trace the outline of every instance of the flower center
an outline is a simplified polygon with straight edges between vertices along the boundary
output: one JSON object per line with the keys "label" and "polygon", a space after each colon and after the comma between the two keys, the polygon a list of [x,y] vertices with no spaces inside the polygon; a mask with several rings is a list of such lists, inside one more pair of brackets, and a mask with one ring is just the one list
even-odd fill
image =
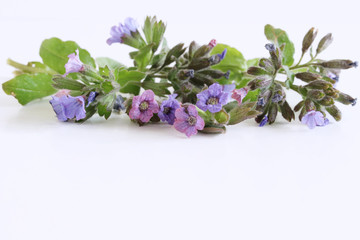
{"label": "flower center", "polygon": [[164,107],[163,113],[166,114],[168,114],[170,112],[170,108],[168,107]]}
{"label": "flower center", "polygon": [[139,107],[140,110],[142,111],[146,111],[148,109],[149,105],[150,104],[146,101],[145,101],[141,102],[141,103]]}
{"label": "flower center", "polygon": [[219,103],[219,99],[215,97],[212,97],[208,99],[207,102],[208,105],[217,105]]}
{"label": "flower center", "polygon": [[192,116],[190,116],[187,120],[189,125],[192,126],[194,126],[195,125],[197,121],[196,117]]}

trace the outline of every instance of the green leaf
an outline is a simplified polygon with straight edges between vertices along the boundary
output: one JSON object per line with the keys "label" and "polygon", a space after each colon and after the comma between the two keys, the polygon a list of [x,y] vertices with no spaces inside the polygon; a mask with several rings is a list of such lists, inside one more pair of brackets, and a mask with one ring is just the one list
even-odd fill
{"label": "green leaf", "polygon": [[96,58],[96,62],[99,67],[104,68],[106,67],[104,66],[108,66],[109,69],[115,71],[113,70],[120,69],[125,69],[126,67],[126,66],[122,64],[117,61],[107,57],[98,57],[100,58]]}
{"label": "green leaf", "polygon": [[222,84],[228,84],[234,81],[238,84],[240,84],[243,74],[241,73],[247,70],[247,63],[241,52],[240,52],[236,49],[224,44],[217,44],[213,49],[211,53],[211,55],[219,54],[223,52],[226,47],[227,51],[225,58],[218,64],[211,67],[213,69],[222,70],[220,71],[226,72],[230,69],[230,74],[229,79],[225,81],[223,78],[221,81],[218,81]]}
{"label": "green leaf", "polygon": [[228,124],[229,125],[234,125],[239,123],[247,119],[253,118],[262,113],[255,110],[253,110],[253,109],[256,103],[257,102],[247,102],[249,103],[244,103],[241,105],[234,108],[229,112],[230,116],[230,118]]}
{"label": "green leaf", "polygon": [[120,84],[121,88],[120,87],[120,92],[127,93],[131,93],[135,95],[137,95],[138,94],[140,90],[140,86],[139,85],[141,81],[145,76],[145,74],[141,72],[137,71],[120,70],[116,70],[114,74],[115,76],[115,80]]}
{"label": "green leaf", "polygon": [[149,89],[151,89],[155,94],[156,95],[161,97],[166,95],[170,94],[170,91],[167,89],[172,86],[171,84],[166,82],[162,82],[158,83],[150,81],[144,81],[141,86],[146,90]]}
{"label": "green leaf", "polygon": [[73,79],[67,78],[65,76],[65,78],[59,75],[55,75],[52,80],[54,82],[52,86],[57,89],[65,89],[79,91],[81,91],[87,86]]}
{"label": "green leaf", "polygon": [[143,71],[145,70],[147,65],[150,63],[152,56],[152,48],[154,44],[150,44],[140,49],[135,56],[134,59],[136,63],[137,68],[141,71]]}
{"label": "green leaf", "polygon": [[260,59],[258,58],[253,58],[255,59],[250,59],[246,61],[247,68],[251,67],[256,66],[259,64]]}
{"label": "green leaf", "polygon": [[108,94],[110,95],[106,95],[101,98],[100,98],[98,106],[97,104],[98,114],[105,117],[105,119],[108,119],[110,116],[112,112],[113,107],[115,102],[116,95],[114,94]]}
{"label": "green leaf", "polygon": [[42,59],[44,64],[48,66],[52,69],[61,74],[65,74],[65,65],[68,61],[68,55],[75,53],[76,50],[79,49],[79,55],[80,59],[84,64],[89,65],[94,68],[96,67],[94,59],[90,55],[87,51],[79,47],[79,45],[73,41],[63,41],[57,38],[50,38],[52,39],[47,39],[42,42],[40,49],[40,55]]}
{"label": "green leaf", "polygon": [[103,81],[105,82],[101,83],[101,89],[106,93],[110,93],[114,88],[111,82],[109,81]]}
{"label": "green leaf", "polygon": [[55,93],[56,91],[52,86],[52,75],[44,73],[38,73],[33,75],[29,74],[23,74],[16,77],[2,84],[2,88],[6,94],[14,96],[20,104],[24,105],[36,99],[42,98],[50,95]]}
{"label": "green leaf", "polygon": [[243,100],[243,102],[247,102],[248,101],[252,102],[257,101],[258,96],[260,92],[260,89],[255,89],[257,90],[249,91],[246,96]]}
{"label": "green leaf", "polygon": [[284,65],[291,66],[294,62],[294,55],[295,51],[294,44],[290,41],[286,32],[281,29],[277,29],[272,26],[268,24],[265,27],[265,34],[268,40],[271,41],[279,47],[284,44],[285,44],[284,49],[282,52],[282,64]]}

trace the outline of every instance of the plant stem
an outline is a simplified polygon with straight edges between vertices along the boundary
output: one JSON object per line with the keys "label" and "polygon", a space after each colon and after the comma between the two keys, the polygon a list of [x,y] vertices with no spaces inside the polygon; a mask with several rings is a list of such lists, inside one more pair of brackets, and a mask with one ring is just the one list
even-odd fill
{"label": "plant stem", "polygon": [[34,73],[46,73],[53,74],[51,75],[57,74],[57,72],[50,69],[43,68],[33,67],[27,65],[21,64],[17,62],[10,59],[7,59],[7,64],[17,69],[21,70],[25,72]]}

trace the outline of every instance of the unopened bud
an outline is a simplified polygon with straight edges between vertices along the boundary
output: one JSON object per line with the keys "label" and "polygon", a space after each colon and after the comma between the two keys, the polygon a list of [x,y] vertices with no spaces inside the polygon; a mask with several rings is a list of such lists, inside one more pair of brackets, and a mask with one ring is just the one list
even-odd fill
{"label": "unopened bud", "polygon": [[277,116],[278,110],[278,104],[274,103],[272,104],[271,104],[268,115],[268,120],[269,124],[270,124],[274,123]]}
{"label": "unopened bud", "polygon": [[333,39],[332,34],[330,33],[328,34],[321,39],[317,48],[317,54],[321,53],[323,51],[332,43]]}
{"label": "unopened bud", "polygon": [[311,101],[308,97],[305,101],[305,108],[306,112],[308,112],[316,109],[315,105],[312,100]]}
{"label": "unopened bud", "polygon": [[335,100],[346,105],[350,105],[355,106],[356,104],[357,99],[350,96],[350,95],[343,93],[340,92],[339,95],[339,97]]}
{"label": "unopened bud", "polygon": [[325,94],[333,98],[338,98],[339,96],[339,91],[337,89],[333,88],[329,88],[325,90],[324,89]]}
{"label": "unopened bud", "polygon": [[324,89],[322,90],[332,87],[332,84],[326,81],[322,80],[317,80],[313,81],[306,85],[305,88],[310,89]]}
{"label": "unopened bud", "polygon": [[252,67],[248,68],[247,72],[248,74],[257,76],[262,75],[269,75],[269,73],[264,69],[260,67]]}
{"label": "unopened bud", "polygon": [[266,43],[265,48],[270,52],[272,52],[276,50],[275,45],[273,44],[269,44],[271,43],[267,44]]}
{"label": "unopened bud", "polygon": [[305,36],[303,40],[302,49],[302,53],[304,53],[309,49],[317,35],[317,30],[314,29],[316,28],[311,28],[307,33]]}
{"label": "unopened bud", "polygon": [[316,89],[311,89],[313,90],[309,90],[307,96],[312,99],[315,100],[319,101],[320,100],[324,98],[325,96],[325,95],[324,91]]}
{"label": "unopened bud", "polygon": [[178,72],[177,77],[180,80],[184,80],[189,78],[193,78],[194,76],[194,70],[192,69],[188,69],[190,70],[182,70]]}
{"label": "unopened bud", "polygon": [[333,98],[329,96],[326,96],[319,101],[317,101],[318,103],[324,106],[330,106],[334,104],[334,100]]}
{"label": "unopened bud", "polygon": [[295,120],[295,115],[293,111],[289,105],[287,101],[286,101],[282,104],[280,104],[280,108],[283,118],[290,122],[291,122],[292,119]]}
{"label": "unopened bud", "polygon": [[358,62],[354,62],[350,60],[333,60],[329,61],[320,63],[321,66],[325,68],[338,69],[348,69],[353,67],[357,67],[358,66]]}
{"label": "unopened bud", "polygon": [[312,81],[317,80],[321,78],[321,75],[313,73],[307,72],[303,72],[295,74],[295,77],[303,81],[308,83]]}
{"label": "unopened bud", "polygon": [[294,111],[297,112],[304,106],[304,101],[300,101],[294,108]]}
{"label": "unopened bud", "polygon": [[325,107],[325,108],[328,113],[337,121],[340,121],[342,116],[341,112],[335,105],[331,105],[333,106]]}
{"label": "unopened bud", "polygon": [[270,85],[272,80],[270,77],[266,76],[260,76],[250,81],[247,85],[250,89],[250,90],[254,90],[260,88],[264,88]]}

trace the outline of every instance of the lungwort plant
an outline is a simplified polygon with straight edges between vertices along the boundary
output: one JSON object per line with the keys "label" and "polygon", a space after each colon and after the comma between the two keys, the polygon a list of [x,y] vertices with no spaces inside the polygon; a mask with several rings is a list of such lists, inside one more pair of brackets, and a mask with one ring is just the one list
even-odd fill
{"label": "lungwort plant", "polygon": [[[315,48],[314,41],[318,32],[313,28],[308,31],[303,40],[300,61],[294,62],[295,48],[285,31],[266,24],[265,33],[268,42],[265,46],[269,53],[269,57],[246,60],[238,50],[224,44],[218,44],[213,40],[203,46],[193,42],[187,47],[182,43],[170,48],[164,37],[166,25],[154,17],[147,17],[141,30],[134,19],[128,17],[124,23],[112,27],[107,41],[109,45],[120,43],[130,46],[134,50],[129,54],[134,66],[126,66],[115,60],[105,57],[93,59],[88,52],[73,41],[63,41],[57,38],[45,39],[40,48],[40,56],[43,62],[32,62],[21,64],[9,59],[7,63],[15,68],[15,77],[2,85],[5,93],[14,96],[22,106],[36,99],[52,95],[50,103],[59,121],[84,122],[96,114],[107,119],[114,113],[124,113],[129,115],[130,119],[141,126],[149,123],[164,122],[171,125],[188,136],[194,135],[199,131],[205,133],[223,133],[228,125],[237,124],[247,119],[254,118],[261,126],[274,123],[279,113],[289,122],[295,119],[295,112],[300,111],[299,120],[310,127],[323,126],[328,123],[327,114],[331,115],[338,122],[341,118],[341,112],[335,104],[337,102],[347,105],[355,105],[356,99],[336,89],[335,86],[339,79],[340,70],[357,67],[357,62],[342,59],[326,61],[319,58],[320,54],[330,45],[333,39],[331,33],[324,36]],[[292,90],[299,94],[302,100],[293,108],[289,105],[286,97],[286,90]],[[307,63],[302,62],[306,53],[310,53],[310,59]],[[295,79],[300,81],[295,85]]]}

